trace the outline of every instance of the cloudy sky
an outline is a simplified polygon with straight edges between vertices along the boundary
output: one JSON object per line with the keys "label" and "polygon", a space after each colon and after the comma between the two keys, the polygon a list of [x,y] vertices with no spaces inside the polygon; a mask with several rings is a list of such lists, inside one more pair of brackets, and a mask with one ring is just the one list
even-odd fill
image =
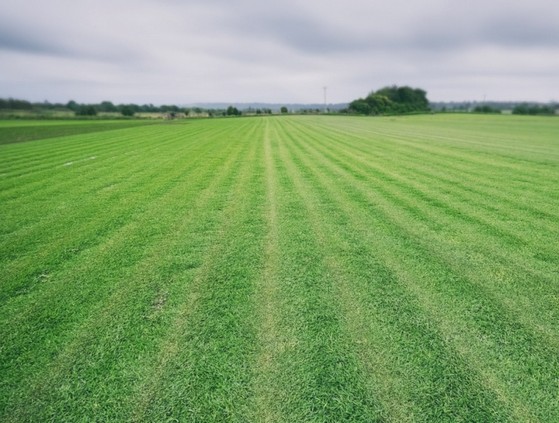
{"label": "cloudy sky", "polygon": [[328,86],[328,102],[346,102],[388,84],[404,84],[424,88],[433,101],[487,100],[559,100],[559,3],[555,0],[382,0],[280,0],[0,0],[0,97],[14,97],[32,100],[95,102],[101,101],[149,103],[240,102],[322,102],[324,86]]}

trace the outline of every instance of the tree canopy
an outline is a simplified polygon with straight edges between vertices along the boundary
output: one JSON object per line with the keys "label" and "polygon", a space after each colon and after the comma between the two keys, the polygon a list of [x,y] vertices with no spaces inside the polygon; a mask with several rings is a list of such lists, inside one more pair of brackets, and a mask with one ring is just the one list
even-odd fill
{"label": "tree canopy", "polygon": [[418,88],[413,88],[406,86],[399,87],[395,85],[393,86],[385,87],[370,93],[364,98],[360,98],[353,101],[349,104],[348,110],[353,113],[371,115],[394,114],[399,114],[423,112],[429,111],[429,102],[426,96],[426,91]]}

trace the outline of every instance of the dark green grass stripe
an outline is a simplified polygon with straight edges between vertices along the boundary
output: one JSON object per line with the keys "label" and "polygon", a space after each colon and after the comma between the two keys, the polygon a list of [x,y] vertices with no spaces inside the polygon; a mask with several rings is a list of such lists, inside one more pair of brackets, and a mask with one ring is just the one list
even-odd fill
{"label": "dark green grass stripe", "polygon": [[41,140],[58,137],[66,136],[89,133],[95,133],[116,130],[131,127],[137,127],[145,125],[160,124],[159,122],[141,121],[132,121],[124,123],[95,122],[88,125],[64,125],[66,124],[41,126],[35,125],[31,126],[9,127],[0,127],[0,145],[6,144],[26,142],[36,140]]}
{"label": "dark green grass stripe", "polygon": [[[494,184],[493,180],[511,182],[511,172],[523,189],[530,190],[523,195],[529,195],[533,191],[538,192],[540,175],[534,178],[535,170],[526,171],[526,163],[524,159],[522,164],[517,163],[513,173],[508,167],[501,170],[496,166],[503,163],[500,158],[493,156],[481,163],[476,158],[476,154],[471,155],[473,161],[468,160],[459,152],[454,154],[449,158],[448,153],[449,147],[434,145],[430,138],[423,136],[416,131],[413,136],[404,138],[394,135],[387,137],[380,136],[374,132],[370,135],[364,135],[367,129],[375,126],[362,127],[362,133],[352,134],[352,143],[346,144],[350,147],[355,148],[355,141],[361,138],[367,151],[372,147],[371,138],[375,140],[375,145],[380,139],[384,147],[376,152],[391,160],[391,156],[387,155],[387,151],[393,152],[399,157],[409,157],[411,163],[421,163],[421,158],[430,163],[436,163],[441,162],[445,165],[452,157],[453,168],[460,172],[464,177],[469,176],[478,179],[477,184],[491,188]],[[557,178],[556,172],[549,172],[549,166],[543,167],[536,163],[528,163],[537,166],[536,170],[546,170],[546,178]],[[397,148],[401,142],[406,142],[405,148]],[[329,128],[333,133],[341,130]],[[343,132],[338,135],[348,135]]]}
{"label": "dark green grass stripe", "polygon": [[[108,197],[105,203],[96,201],[85,192],[83,201],[78,197],[71,199],[80,205],[70,209],[73,213],[59,214],[51,226],[47,220],[44,225],[31,227],[32,231],[26,235],[27,243],[19,241],[6,244],[6,248],[2,249],[6,257],[15,257],[11,262],[6,263],[3,272],[7,280],[11,280],[14,288],[10,290],[8,285],[4,285],[2,296],[10,296],[16,291],[20,291],[22,286],[37,285],[40,281],[35,279],[39,273],[56,271],[57,266],[77,256],[83,251],[100,243],[108,236],[135,217],[141,215],[147,204],[175,189],[180,181],[191,177],[192,172],[200,172],[195,162],[186,162],[188,166],[180,166],[180,154],[177,159],[168,163],[162,163],[163,167],[158,167],[156,172],[162,172],[161,176],[150,175],[134,178],[137,193],[133,195],[127,190],[122,192],[120,205],[114,197]],[[17,279],[9,275],[20,275]],[[68,200],[61,199],[64,205]],[[92,204],[85,199],[92,199]],[[22,234],[16,233],[18,239]]]}
{"label": "dark green grass stripe", "polygon": [[[73,218],[78,225],[77,219],[89,219],[89,216],[95,215],[105,202],[108,206],[112,202],[118,203],[119,197],[128,202],[130,194],[139,191],[142,186],[146,185],[146,197],[150,195],[149,185],[160,180],[162,173],[172,172],[176,164],[186,161],[188,165],[186,169],[198,166],[198,161],[203,159],[207,148],[206,144],[189,142],[179,145],[180,137],[173,140],[177,147],[168,146],[169,153],[155,160],[141,161],[135,159],[136,163],[125,162],[108,168],[105,164],[99,165],[95,173],[78,174],[76,178],[66,178],[67,183],[62,184],[52,179],[45,181],[53,187],[48,190],[38,190],[23,197],[25,202],[5,204],[2,207],[13,212],[5,214],[6,218],[3,230],[11,236],[2,236],[2,243],[11,244],[12,249],[18,245],[12,242],[13,236],[18,237],[27,235],[59,219],[61,213],[67,216],[75,211],[82,214]],[[70,195],[62,201],[52,201],[53,197],[61,197],[66,196],[69,191]],[[174,183],[174,179],[163,176],[170,184]],[[77,202],[82,207],[74,207]],[[145,152],[148,157],[150,152]],[[88,203],[92,208],[87,207]],[[110,176],[106,176],[108,171]]]}
{"label": "dark green grass stripe", "polygon": [[[377,212],[369,216],[372,220],[379,214],[385,218],[376,224],[376,228],[399,236],[398,244],[388,245],[383,258],[406,283],[408,287],[420,300],[424,308],[438,325],[453,334],[452,341],[453,347],[463,355],[471,367],[481,374],[498,394],[518,410],[523,410],[529,414],[538,415],[545,419],[556,414],[552,405],[557,401],[557,364],[551,348],[541,337],[519,324],[517,318],[504,308],[481,286],[477,286],[452,269],[446,262],[425,244],[424,235],[414,229],[413,221],[406,220],[390,203],[364,187],[346,172],[339,170],[332,175],[336,180],[347,179],[339,191],[351,193],[356,204],[364,204]],[[519,386],[514,382],[517,377],[523,377],[523,385]]]}
{"label": "dark green grass stripe", "polygon": [[344,330],[344,324],[337,302],[335,283],[326,266],[324,249],[314,230],[318,223],[313,212],[313,199],[306,195],[305,184],[296,168],[291,165],[291,160],[283,145],[284,134],[279,130],[274,147],[274,158],[276,165],[278,212],[279,227],[277,251],[279,263],[276,274],[278,290],[282,308],[278,313],[278,332],[284,333],[281,352],[275,357],[276,375],[274,382],[277,392],[282,394],[273,405],[277,414],[283,417],[283,421],[379,421],[382,415],[381,407],[367,392],[360,374],[350,340]]}
{"label": "dark green grass stripe", "polygon": [[[138,159],[138,151],[148,154],[148,148],[151,153],[156,153],[175,143],[179,139],[186,135],[177,131],[167,131],[163,133],[158,133],[151,137],[149,133],[143,132],[143,128],[128,132],[126,137],[96,138],[89,143],[82,139],[81,148],[68,144],[76,151],[65,151],[61,153],[47,151],[42,154],[35,148],[29,147],[33,155],[36,159],[31,162],[27,161],[21,164],[22,172],[5,173],[1,185],[1,191],[2,199],[21,198],[22,194],[21,188],[27,189],[27,185],[43,181],[45,177],[56,176],[66,178],[76,172],[76,167],[82,172],[91,167],[95,168],[100,161],[104,165],[112,162],[122,164],[126,162],[132,163]],[[10,159],[10,155],[6,155],[6,159]],[[53,144],[52,139],[48,144]]]}
{"label": "dark green grass stripe", "polygon": [[174,318],[170,323],[142,384],[137,387],[137,397],[132,398],[132,405],[135,409],[133,421],[160,421],[166,418],[171,418],[181,421],[244,421],[250,401],[251,365],[250,357],[254,355],[255,331],[253,322],[254,310],[250,300],[254,293],[254,282],[262,266],[260,253],[264,242],[265,226],[261,201],[264,193],[261,183],[262,165],[256,158],[261,148],[261,128],[258,122],[258,132],[241,140],[251,148],[240,166],[239,177],[229,193],[229,200],[223,213],[220,227],[213,244],[189,286]]}
{"label": "dark green grass stripe", "polygon": [[484,390],[483,382],[471,372],[469,366],[445,341],[444,335],[432,327],[431,321],[391,268],[383,264],[382,247],[394,235],[381,233],[368,218],[368,213],[356,213],[359,206],[332,183],[333,178],[321,172],[322,166],[308,156],[294,142],[288,142],[294,165],[301,171],[317,199],[316,210],[323,227],[316,230],[323,236],[322,245],[329,246],[329,260],[325,263],[335,275],[338,282],[338,292],[346,317],[348,333],[352,334],[354,346],[367,377],[369,389],[378,397],[389,412],[385,419],[392,421],[458,421],[470,419],[480,421],[503,421],[508,420],[495,395]]}
{"label": "dark green grass stripe", "polygon": [[[61,407],[65,403],[72,404],[72,399],[67,396],[63,386],[52,391],[53,386],[57,386],[56,380],[60,380],[62,385],[70,383],[76,390],[92,388],[81,386],[75,372],[80,368],[87,373],[93,363],[95,368],[106,365],[119,365],[120,348],[113,349],[111,353],[105,353],[92,363],[88,355],[82,356],[83,349],[94,349],[89,353],[94,357],[105,350],[114,341],[126,350],[122,340],[118,341],[124,327],[132,331],[137,318],[141,318],[141,313],[134,315],[140,309],[151,308],[154,294],[153,290],[170,288],[159,278],[167,272],[160,272],[160,266],[153,266],[153,260],[159,261],[162,251],[169,251],[173,246],[166,243],[154,243],[150,253],[151,259],[144,254],[144,258],[138,262],[136,270],[131,269],[128,283],[120,283],[118,289],[112,292],[109,299],[101,303],[101,308],[97,312],[91,311],[90,317],[78,327],[58,360],[50,368],[50,372],[44,373],[35,386],[35,397],[41,398],[43,404],[53,404],[58,402],[48,400],[55,396],[59,396]],[[228,174],[232,177],[231,171],[234,160],[242,152],[237,148],[237,154],[233,155],[227,160],[229,164],[220,170],[221,175],[211,179],[210,189],[205,191],[195,190],[204,194],[195,210],[197,214],[205,209],[204,204],[215,195],[212,186],[227,189],[227,184],[223,184],[223,178]],[[171,226],[175,225],[186,226],[186,222],[196,218],[196,214],[189,215],[186,221],[180,212],[188,203],[179,203],[170,205],[169,214],[178,216],[178,220],[172,217],[177,223],[166,224],[175,243],[181,243],[181,237],[174,235],[182,231]],[[107,322],[121,322],[118,326],[108,329]],[[103,390],[100,385],[96,395],[103,397]],[[95,401],[93,397],[86,407],[93,407]],[[134,345],[139,339],[132,338],[130,342]],[[223,201],[224,197],[217,195],[218,201]],[[76,375],[68,381],[67,378],[74,374]],[[126,351],[134,356],[134,352]],[[36,409],[30,412],[40,412]],[[176,257],[171,254],[170,259]],[[161,294],[156,291],[155,296]],[[81,359],[86,361],[80,364]]]}
{"label": "dark green grass stripe", "polygon": [[[407,184],[400,185],[400,189],[394,189],[381,178],[372,183],[376,192],[382,194],[410,214],[417,223],[430,228],[436,235],[429,238],[436,244],[444,243],[449,247],[440,249],[456,268],[472,269],[471,276],[480,279],[481,264],[485,266],[487,273],[481,272],[481,280],[490,286],[495,279],[495,270],[498,265],[500,275],[499,288],[491,291],[520,314],[531,301],[538,301],[539,305],[538,310],[530,313],[531,317],[526,320],[523,316],[524,323],[529,324],[533,329],[541,332],[556,344],[558,340],[553,328],[557,313],[555,301],[552,297],[542,295],[555,280],[553,264],[547,263],[541,267],[539,259],[519,253],[524,250],[513,244],[508,250],[503,250],[502,238],[493,234],[486,235],[476,224],[476,220],[462,219],[463,214],[457,215],[446,215],[447,209],[444,205],[426,212],[416,200],[402,200],[402,195],[408,188]],[[455,238],[464,238],[466,243],[464,248],[458,244],[447,241],[449,232]],[[355,176],[355,161],[347,160],[342,166]],[[329,156],[334,162],[339,163],[343,154],[337,151]],[[464,250],[464,253],[454,254],[452,250]],[[472,266],[472,257],[476,259]]]}
{"label": "dark green grass stripe", "polygon": [[[401,201],[402,205],[413,211],[416,216],[426,223],[433,222],[439,229],[446,225],[441,222],[441,216],[431,216],[424,209],[433,210],[437,212],[443,211],[443,217],[450,217],[453,223],[457,220],[461,220],[470,227],[482,227],[481,235],[486,235],[493,244],[497,239],[502,248],[502,241],[508,242],[512,250],[517,252],[519,248],[525,248],[535,243],[540,245],[541,239],[533,240],[533,230],[527,230],[521,227],[520,231],[500,219],[496,221],[495,216],[490,213],[482,213],[481,205],[477,204],[469,197],[465,197],[456,192],[445,193],[442,189],[433,190],[434,180],[423,183],[423,179],[411,176],[406,178],[402,174],[390,170],[373,160],[365,159],[335,145],[331,144],[335,151],[329,154],[331,158],[352,171],[356,177],[365,178],[375,176],[376,189],[383,191],[387,195],[395,196],[394,201]],[[538,221],[538,229],[543,235],[548,236],[550,240],[554,238],[555,228],[549,228]],[[320,140],[311,134],[305,133],[308,139]],[[546,235],[549,229],[550,234]],[[479,229],[476,234],[480,234]]]}
{"label": "dark green grass stripe", "polygon": [[[397,149],[389,145],[381,148],[375,138],[357,138],[358,135],[347,138],[347,134],[341,134],[336,138],[333,134],[308,127],[309,131],[322,139],[329,139],[338,144],[344,145],[347,151],[354,151],[356,155],[366,157],[381,156],[383,160],[392,164],[401,172],[418,173],[430,177],[436,178],[437,183],[447,182],[451,190],[461,189],[479,196],[477,201],[486,201],[484,206],[488,207],[497,199],[501,202],[513,206],[515,210],[525,211],[527,213],[536,213],[542,217],[552,220],[559,217],[549,205],[549,190],[543,191],[547,194],[543,197],[540,192],[536,197],[533,192],[534,184],[526,181],[517,187],[511,183],[511,173],[507,171],[495,180],[495,169],[491,166],[462,166],[455,160],[450,161],[445,157],[440,158],[431,154],[422,154],[416,150],[411,149],[412,151]],[[543,207],[535,207],[533,199],[538,200],[538,204],[543,203]],[[501,187],[507,187],[507,193],[503,194]],[[425,163],[430,163],[427,169]],[[514,178],[520,178],[515,174]],[[494,201],[488,203],[489,199]]]}
{"label": "dark green grass stripe", "polygon": [[[430,208],[432,200],[428,198],[426,202],[428,207],[426,211],[416,199],[406,200],[402,193],[407,191],[411,181],[406,184],[400,184],[398,189],[394,189],[391,184],[387,184],[382,172],[380,177],[370,182],[375,190],[399,205],[404,210],[408,211],[414,219],[422,219],[416,223],[428,226],[438,234],[444,233],[443,237],[448,237],[449,232],[455,238],[465,238],[468,255],[479,256],[478,250],[480,249],[493,260],[489,265],[488,270],[495,267],[495,259],[505,265],[503,276],[507,276],[511,282],[517,280],[514,285],[520,288],[520,292],[524,291],[524,296],[533,297],[532,290],[547,283],[553,283],[554,279],[552,265],[541,266],[541,261],[537,258],[518,254],[527,247],[520,249],[513,242],[507,253],[503,248],[502,238],[491,233],[487,235],[476,226],[476,220],[462,218],[468,214],[455,214],[447,215],[448,209],[442,201],[439,207]],[[356,175],[354,168],[359,158],[353,160],[341,161],[343,167]],[[548,307],[540,307],[542,314],[555,313],[556,308],[553,301]],[[329,157],[339,164],[343,154],[337,151]],[[460,248],[460,245],[450,244],[450,250]],[[476,263],[476,270],[479,271],[479,263]],[[475,249],[467,247],[473,243]],[[471,264],[466,264],[466,268],[472,268]],[[369,163],[367,167],[372,167],[374,163]]]}

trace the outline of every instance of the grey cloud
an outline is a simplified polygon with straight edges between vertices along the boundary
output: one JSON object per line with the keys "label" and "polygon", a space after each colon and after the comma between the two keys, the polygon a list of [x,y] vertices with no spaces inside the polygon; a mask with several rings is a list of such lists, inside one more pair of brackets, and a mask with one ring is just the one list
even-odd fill
{"label": "grey cloud", "polygon": [[[223,0],[86,0],[78,2],[67,0],[51,0],[48,8],[39,0],[18,1],[4,0],[0,5],[0,59],[3,63],[0,93],[32,86],[40,99],[57,91],[60,96],[109,98],[117,101],[139,97],[140,101],[187,102],[197,100],[267,100],[315,101],[322,94],[321,87],[328,84],[338,97],[331,101],[345,101],[386,83],[427,84],[438,88],[438,95],[444,96],[444,87],[457,86],[447,92],[452,96],[476,90],[476,83],[501,76],[512,79],[533,75],[542,80],[540,92],[550,91],[554,81],[559,87],[559,80],[552,75],[558,69],[559,41],[559,6],[546,0],[510,3],[504,0],[472,0],[468,3],[439,0],[391,1],[352,0],[324,2],[286,0],[274,3],[252,0],[227,1]],[[508,91],[499,86],[497,97]]]}
{"label": "grey cloud", "polygon": [[[227,30],[243,36],[262,37],[287,46],[306,54],[319,55],[333,53],[341,53],[387,51],[391,50],[395,52],[415,50],[439,52],[479,45],[498,45],[508,47],[517,47],[559,46],[559,26],[555,10],[543,11],[539,8],[526,11],[522,10],[515,10],[513,6],[500,10],[498,14],[484,12],[480,4],[472,3],[469,8],[476,11],[472,12],[466,7],[447,6],[431,13],[425,12],[410,20],[398,16],[398,10],[385,11],[379,15],[371,13],[368,25],[356,25],[350,20],[337,20],[317,7],[315,14],[301,14],[288,8],[278,11],[241,11],[235,14],[231,14],[225,26]],[[392,27],[398,27],[397,31],[378,30],[379,22],[385,23],[392,22]],[[367,22],[367,15],[359,17]]]}
{"label": "grey cloud", "polygon": [[22,29],[21,27],[16,28],[8,23],[0,21],[0,49],[26,53],[44,54],[65,56],[72,55],[73,52],[66,48],[48,41],[33,30]]}

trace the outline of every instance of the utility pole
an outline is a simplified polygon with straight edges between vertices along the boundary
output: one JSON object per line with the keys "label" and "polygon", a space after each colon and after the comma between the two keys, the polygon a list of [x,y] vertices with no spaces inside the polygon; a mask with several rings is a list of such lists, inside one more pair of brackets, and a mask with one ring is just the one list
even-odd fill
{"label": "utility pole", "polygon": [[327,111],[327,86],[325,86],[323,87],[324,99],[324,113],[328,112]]}

